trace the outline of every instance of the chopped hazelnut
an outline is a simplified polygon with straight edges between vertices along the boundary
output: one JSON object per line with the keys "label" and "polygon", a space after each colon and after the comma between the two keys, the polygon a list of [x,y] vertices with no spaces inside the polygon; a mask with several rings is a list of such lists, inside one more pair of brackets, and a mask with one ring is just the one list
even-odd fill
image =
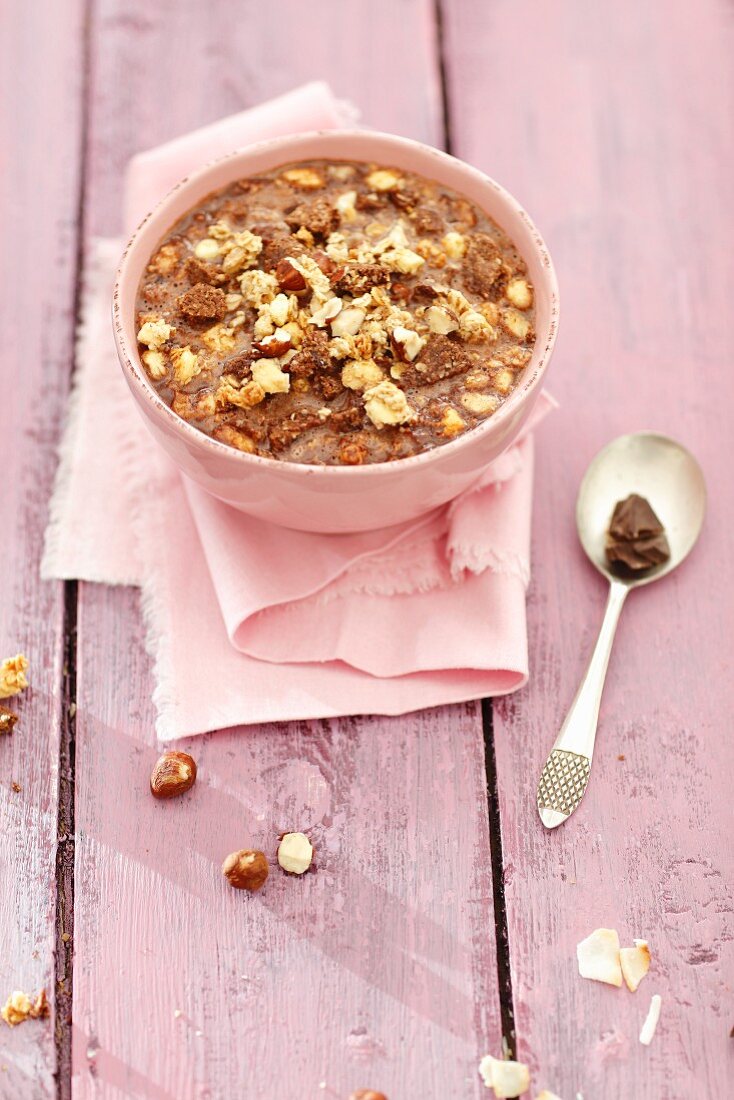
{"label": "chopped hazelnut", "polygon": [[283,173],[281,178],[292,185],[303,190],[316,190],[324,187],[324,181],[321,175],[312,168],[306,167],[289,169]]}
{"label": "chopped hazelnut", "polygon": [[396,190],[401,184],[402,177],[397,173],[388,169],[375,169],[368,174],[366,178],[366,182],[369,187],[375,191],[380,192],[388,192]]}
{"label": "chopped hazelnut", "polygon": [[0,699],[10,698],[28,687],[28,681],[25,674],[29,666],[28,659],[22,654],[18,654],[14,657],[3,660],[0,666]]}
{"label": "chopped hazelnut", "polygon": [[433,305],[426,309],[425,315],[425,320],[432,332],[442,334],[446,334],[455,331],[459,328],[459,321],[453,312],[443,306]]}
{"label": "chopped hazelnut", "polygon": [[473,391],[486,389],[490,385],[492,380],[488,371],[480,367],[476,367],[468,372],[465,376],[464,381],[464,385],[467,390]]}
{"label": "chopped hazelnut", "polygon": [[388,1100],[387,1096],[383,1093],[370,1089],[358,1089],[350,1094],[349,1100]]}
{"label": "chopped hazelnut", "polygon": [[510,370],[505,368],[496,372],[493,376],[492,381],[493,386],[496,391],[504,395],[508,394],[512,388],[514,383],[514,373]]}
{"label": "chopped hazelnut", "polygon": [[227,856],[222,866],[222,871],[231,886],[237,889],[245,889],[251,892],[259,890],[264,884],[268,876],[269,868],[267,859],[263,852],[256,850],[240,850]]}
{"label": "chopped hazelnut", "polygon": [[342,221],[351,222],[355,220],[357,216],[355,202],[357,193],[353,190],[344,193],[337,198],[335,204],[337,211],[338,211]]}
{"label": "chopped hazelnut", "polygon": [[499,399],[495,394],[465,393],[461,399],[462,404],[468,411],[480,416],[485,416],[495,412],[499,404]]}
{"label": "chopped hazelnut", "polygon": [[338,297],[332,297],[320,308],[313,312],[310,318],[310,323],[320,328],[322,328],[336,317],[342,309],[342,299]]}
{"label": "chopped hazelnut", "polygon": [[299,832],[285,833],[280,842],[277,854],[278,862],[283,870],[292,874],[300,875],[306,872],[311,864],[313,856],[313,847],[309,839],[304,833]]}
{"label": "chopped hazelnut", "polygon": [[194,250],[194,254],[197,258],[206,262],[210,262],[218,256],[220,251],[219,245],[217,241],[211,238],[204,238],[195,245]]}
{"label": "chopped hazelnut", "polygon": [[363,309],[355,307],[343,308],[331,322],[331,331],[333,336],[352,336],[356,335],[365,319],[366,314]]}
{"label": "chopped hazelnut", "polygon": [[415,360],[427,342],[414,331],[399,325],[393,328],[391,335],[392,343],[394,351],[402,360],[411,362]]}
{"label": "chopped hazelnut", "polygon": [[335,164],[328,167],[328,172],[331,177],[344,182],[350,179],[354,176],[355,170],[353,166],[349,164]]}
{"label": "chopped hazelnut", "polygon": [[274,333],[265,337],[260,341],[253,341],[253,347],[263,356],[269,358],[276,358],[282,355],[292,347],[290,334],[285,328],[277,328]]}
{"label": "chopped hazelnut", "polygon": [[150,778],[150,789],[153,796],[159,799],[169,799],[180,795],[191,789],[196,779],[197,773],[197,767],[193,758],[188,753],[171,751],[161,755],[154,766]]}
{"label": "chopped hazelnut", "polygon": [[522,278],[515,278],[508,283],[505,294],[508,300],[519,310],[527,310],[532,306],[533,300],[533,296],[532,289],[526,280]]}
{"label": "chopped hazelnut", "polygon": [[441,421],[442,433],[446,437],[451,438],[463,432],[466,426],[465,423],[453,407],[447,407],[444,411]]}
{"label": "chopped hazelnut", "polygon": [[522,313],[513,308],[503,310],[502,319],[502,323],[505,329],[519,340],[524,340],[528,336],[531,326],[529,319]]}
{"label": "chopped hazelnut", "polygon": [[303,275],[293,264],[289,258],[284,258],[278,262],[275,271],[275,275],[282,291],[288,294],[299,294],[307,289],[307,284]]}
{"label": "chopped hazelnut", "polygon": [[446,254],[449,259],[460,259],[466,253],[466,240],[463,235],[455,231],[451,231],[444,236],[442,242]]}
{"label": "chopped hazelnut", "polygon": [[500,316],[499,308],[497,304],[493,302],[484,302],[477,307],[478,311],[486,318],[490,325],[495,326],[499,324]]}
{"label": "chopped hazelnut", "polygon": [[256,447],[254,440],[249,436],[233,427],[232,425],[224,424],[215,429],[214,433],[214,437],[219,441],[246,453],[255,453]]}

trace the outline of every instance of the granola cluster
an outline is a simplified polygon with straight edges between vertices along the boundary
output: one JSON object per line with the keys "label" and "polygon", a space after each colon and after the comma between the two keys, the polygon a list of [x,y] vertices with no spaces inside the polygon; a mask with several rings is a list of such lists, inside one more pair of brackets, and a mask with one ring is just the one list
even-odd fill
{"label": "granola cluster", "polygon": [[385,166],[320,161],[286,166],[261,177],[242,180],[209,198],[175,225],[153,256],[139,288],[137,319],[142,362],[155,387],[178,415],[219,440],[243,451],[303,463],[352,465],[401,458],[450,441],[491,415],[512,389],[531,356],[534,339],[533,291],[524,262],[506,235],[474,203],[432,181]]}

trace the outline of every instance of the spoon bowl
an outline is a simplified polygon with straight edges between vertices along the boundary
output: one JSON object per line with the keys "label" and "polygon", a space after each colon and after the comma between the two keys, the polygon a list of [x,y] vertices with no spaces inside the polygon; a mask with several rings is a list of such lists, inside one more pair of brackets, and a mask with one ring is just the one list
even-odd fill
{"label": "spoon bowl", "polygon": [[[645,585],[664,576],[682,562],[697,540],[703,523],[706,507],[706,489],[703,474],[697,461],[681,444],[666,436],[651,431],[619,436],[599,452],[592,461],[582,481],[576,505],[576,519],[579,537],[586,554],[597,569],[609,580],[623,583],[630,588]],[[670,559],[636,575],[618,572],[609,565],[605,553],[605,538],[615,504],[634,492],[647,499],[664,527],[670,549]]]}

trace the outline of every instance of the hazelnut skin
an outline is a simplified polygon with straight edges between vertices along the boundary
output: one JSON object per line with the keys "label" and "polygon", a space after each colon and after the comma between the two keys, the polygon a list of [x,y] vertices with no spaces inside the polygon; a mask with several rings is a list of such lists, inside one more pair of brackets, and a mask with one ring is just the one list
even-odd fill
{"label": "hazelnut skin", "polygon": [[222,871],[231,886],[237,889],[245,889],[251,892],[257,891],[264,885],[269,873],[269,865],[266,857],[262,851],[245,849],[229,854],[222,865]]}
{"label": "hazelnut skin", "polygon": [[197,772],[197,766],[194,760],[189,754],[181,752],[166,752],[157,761],[152,771],[150,779],[150,790],[154,797],[161,799],[169,799],[180,795],[191,789],[196,780]]}

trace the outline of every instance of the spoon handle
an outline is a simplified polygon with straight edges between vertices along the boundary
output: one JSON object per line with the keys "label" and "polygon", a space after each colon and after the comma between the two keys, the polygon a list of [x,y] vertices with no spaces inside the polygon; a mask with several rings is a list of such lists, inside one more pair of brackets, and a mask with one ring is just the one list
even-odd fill
{"label": "spoon handle", "polygon": [[538,810],[544,825],[551,829],[563,823],[577,808],[586,789],[590,773],[600,705],[608,663],[620,613],[629,589],[624,583],[612,579],[604,616],[598,638],[584,676],[541,775],[537,793]]}

